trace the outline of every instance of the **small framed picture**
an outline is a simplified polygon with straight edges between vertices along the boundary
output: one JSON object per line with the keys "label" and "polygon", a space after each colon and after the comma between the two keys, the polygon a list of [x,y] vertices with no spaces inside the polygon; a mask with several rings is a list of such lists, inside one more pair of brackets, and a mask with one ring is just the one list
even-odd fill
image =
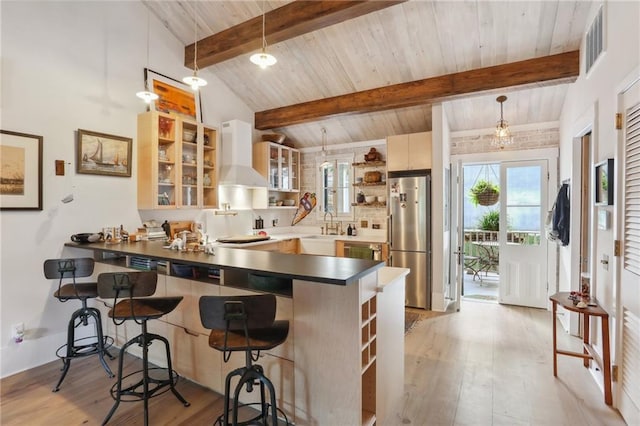
{"label": "small framed picture", "polygon": [[126,177],[131,177],[132,143],[132,139],[130,138],[100,133],[82,129],[78,129],[77,134],[77,147],[76,170],[78,174],[93,174]]}
{"label": "small framed picture", "polygon": [[4,130],[0,130],[0,210],[43,210],[42,203],[43,196],[42,191],[43,137],[34,135]]}
{"label": "small framed picture", "polygon": [[200,107],[200,91],[194,91],[186,84],[181,81],[166,76],[149,69],[145,68],[145,79],[148,90],[153,92],[160,97],[156,100],[151,102],[150,107],[151,110],[175,114],[185,118],[201,122],[202,121]]}
{"label": "small framed picture", "polygon": [[614,159],[608,159],[595,165],[595,205],[614,205]]}

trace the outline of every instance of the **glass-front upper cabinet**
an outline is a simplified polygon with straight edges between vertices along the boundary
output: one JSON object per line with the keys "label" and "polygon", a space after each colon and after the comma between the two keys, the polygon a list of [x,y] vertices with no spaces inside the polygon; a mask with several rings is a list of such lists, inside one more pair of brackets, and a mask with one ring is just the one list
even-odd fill
{"label": "glass-front upper cabinet", "polygon": [[217,184],[216,174],[218,133],[216,128],[182,118],[172,114],[151,111],[138,115],[138,208],[143,209],[212,208],[217,206],[216,188]]}
{"label": "glass-front upper cabinet", "polygon": [[271,142],[259,142],[254,144],[253,149],[253,167],[269,181],[269,191],[292,192],[298,192],[300,188],[299,181],[299,171],[300,155],[298,150],[275,143]]}
{"label": "glass-front upper cabinet", "polygon": [[180,181],[181,187],[182,201],[181,205],[187,207],[196,207],[200,205],[197,188],[198,180],[198,164],[199,156],[197,140],[197,124],[192,122],[182,121],[181,146],[181,177]]}

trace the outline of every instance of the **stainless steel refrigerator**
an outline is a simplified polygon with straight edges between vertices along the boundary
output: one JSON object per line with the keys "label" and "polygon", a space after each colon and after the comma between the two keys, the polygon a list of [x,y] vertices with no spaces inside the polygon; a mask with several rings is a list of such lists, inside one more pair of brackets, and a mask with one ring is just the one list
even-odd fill
{"label": "stainless steel refrigerator", "polygon": [[430,171],[425,170],[414,172],[389,172],[388,186],[389,190],[388,202],[389,208],[389,233],[391,266],[410,268],[410,272],[406,278],[406,288],[405,305],[418,308],[431,309],[431,277],[432,273],[431,246],[431,178]]}

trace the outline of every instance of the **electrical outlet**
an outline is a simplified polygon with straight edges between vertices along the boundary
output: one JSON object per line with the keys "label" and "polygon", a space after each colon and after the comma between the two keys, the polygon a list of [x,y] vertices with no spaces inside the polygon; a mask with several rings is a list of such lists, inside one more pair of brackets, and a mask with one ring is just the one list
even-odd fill
{"label": "electrical outlet", "polygon": [[609,264],[609,256],[605,254],[603,254],[602,257],[601,261],[600,261],[602,265],[604,270],[608,270]]}

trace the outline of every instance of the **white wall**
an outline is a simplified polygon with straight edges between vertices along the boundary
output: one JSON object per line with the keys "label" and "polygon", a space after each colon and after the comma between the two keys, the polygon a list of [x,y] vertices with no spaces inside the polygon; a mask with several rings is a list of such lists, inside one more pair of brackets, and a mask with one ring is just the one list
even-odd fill
{"label": "white wall", "polygon": [[[624,2],[605,2],[605,51],[587,76],[584,71],[584,60],[582,60],[580,77],[568,90],[560,121],[560,164],[559,175],[561,180],[571,178],[573,183],[579,175],[579,160],[574,139],[588,128],[592,128],[592,165],[608,158],[615,158],[617,168],[619,164],[616,157],[618,134],[614,127],[614,120],[617,110],[617,98],[623,82],[640,63],[640,29],[638,25],[640,14],[640,3],[634,1]],[[613,250],[614,230],[616,226],[615,221],[608,230],[600,230],[592,223],[589,228],[593,230],[592,239],[592,290],[602,305],[613,315],[615,311],[615,286],[613,274]],[[579,243],[579,215],[577,199],[572,196],[571,230],[570,245],[560,250],[560,259],[559,283],[565,283],[565,289],[578,289],[579,267],[578,263]],[[608,272],[599,262],[603,255],[608,255],[611,262]],[[593,194],[588,204],[592,207],[592,218],[596,219],[598,209],[593,206]],[[618,206],[604,207],[611,212],[611,217],[615,219]],[[590,23],[597,10],[597,3],[592,10],[588,22]],[[575,183],[572,187],[574,196],[578,191]],[[583,42],[581,52],[585,51]],[[616,191],[619,186],[616,182]],[[593,181],[593,176],[588,177]]]}
{"label": "white wall", "polygon": [[[54,283],[43,278],[42,261],[71,253],[62,246],[72,233],[99,231],[103,226],[123,226],[130,230],[137,228],[142,221],[136,206],[136,116],[147,108],[134,94],[143,88],[143,68],[147,66],[165,75],[180,79],[192,72],[183,66],[183,46],[151,15],[150,59],[147,65],[147,11],[141,2],[5,2],[1,2],[1,129],[44,136],[43,193],[43,211],[1,211],[0,216],[1,233],[0,262],[1,296],[0,373],[2,377],[55,359],[54,350],[65,341],[67,320],[78,305],[73,302],[62,304],[52,297]],[[134,138],[133,174],[131,178],[84,175],[75,174],[75,133],[79,128]],[[202,92],[204,123],[218,126],[224,121],[236,118],[253,123],[253,113],[207,69],[200,72],[209,82]],[[26,340],[18,345],[11,341],[11,325],[22,321],[26,328]],[[54,176],[54,160],[65,160],[66,176]],[[64,205],[60,200],[72,192],[75,201]],[[172,219],[171,212],[166,212],[165,218]]]}
{"label": "white wall", "polygon": [[[581,64],[581,74],[577,81],[569,88],[560,120],[560,180],[572,178],[571,233],[569,246],[560,249],[559,266],[559,282],[564,285],[561,290],[579,289],[579,197],[576,196],[580,179],[578,139],[586,130],[592,129],[591,174],[588,178],[593,182],[593,164],[614,157],[616,170],[620,165],[618,141],[618,131],[614,126],[615,113],[619,112],[617,106],[618,96],[630,78],[638,77],[640,62],[640,3],[633,1],[615,1],[605,3],[605,50],[587,76],[584,71],[584,63]],[[591,232],[591,290],[603,307],[615,318],[611,321],[614,330],[620,326],[621,318],[616,318],[616,280],[615,268],[616,261],[613,255],[613,247],[619,207],[618,201],[614,206],[597,208],[593,206],[593,193],[587,203],[591,209],[592,222],[588,225]],[[609,210],[613,223],[609,230],[598,230],[596,224],[598,208]],[[606,271],[600,261],[603,255],[609,256],[609,267]],[[593,334],[596,346],[600,346],[599,335],[599,322]],[[617,346],[614,331],[612,335],[611,348],[613,353]],[[590,14],[589,24],[595,15],[599,5],[595,4]],[[620,182],[616,182],[614,191],[618,200]],[[620,360],[614,352],[613,364],[619,364]],[[570,324],[571,330],[576,330],[575,324]],[[583,42],[581,52],[585,51]]]}

